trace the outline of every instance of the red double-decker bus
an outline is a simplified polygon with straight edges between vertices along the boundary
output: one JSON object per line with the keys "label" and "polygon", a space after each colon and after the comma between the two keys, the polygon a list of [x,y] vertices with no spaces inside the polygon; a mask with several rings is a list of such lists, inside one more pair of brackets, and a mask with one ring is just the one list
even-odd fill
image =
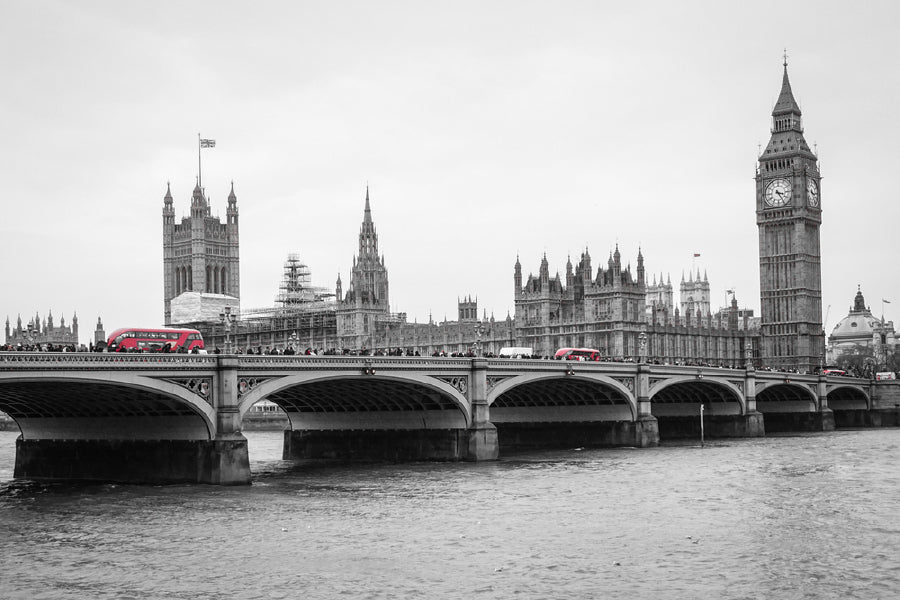
{"label": "red double-decker bus", "polygon": [[109,335],[107,342],[108,352],[130,352],[134,351],[151,352],[167,352],[204,350],[204,341],[199,331],[193,329],[165,328],[156,329],[148,328],[125,328],[116,330]]}

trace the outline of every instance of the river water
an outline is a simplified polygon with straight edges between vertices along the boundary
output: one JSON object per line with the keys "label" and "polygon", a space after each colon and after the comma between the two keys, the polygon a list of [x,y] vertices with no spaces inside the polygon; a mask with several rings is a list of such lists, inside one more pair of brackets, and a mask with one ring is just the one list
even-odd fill
{"label": "river water", "polygon": [[341,464],[294,464],[280,460],[281,432],[249,432],[253,486],[228,488],[201,485],[155,486],[38,483],[12,480],[15,433],[0,432],[0,597],[15,599],[485,598],[738,599],[748,598],[889,599],[900,597],[900,517],[898,513],[900,429],[873,429],[734,440],[646,449],[577,450],[520,455],[491,463]]}

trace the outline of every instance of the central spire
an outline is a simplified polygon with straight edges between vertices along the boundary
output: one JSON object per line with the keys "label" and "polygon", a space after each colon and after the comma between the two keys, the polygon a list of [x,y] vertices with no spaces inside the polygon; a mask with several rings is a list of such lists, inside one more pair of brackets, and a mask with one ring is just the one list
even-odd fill
{"label": "central spire", "polygon": [[802,114],[798,105],[793,95],[787,70],[787,56],[785,52],[783,65],[784,67],[783,78],[781,90],[777,101],[773,110],[773,116],[777,116],[794,113],[798,116]]}

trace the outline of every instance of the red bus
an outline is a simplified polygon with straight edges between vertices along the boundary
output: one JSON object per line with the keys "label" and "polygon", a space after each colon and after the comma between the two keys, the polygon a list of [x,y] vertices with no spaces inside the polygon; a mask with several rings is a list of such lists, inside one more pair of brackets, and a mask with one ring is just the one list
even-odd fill
{"label": "red bus", "polygon": [[586,348],[560,348],[553,357],[557,360],[592,361],[601,361],[601,356],[599,350]]}
{"label": "red bus", "polygon": [[164,328],[157,329],[147,328],[125,328],[116,330],[108,337],[107,343],[108,351],[113,352],[130,352],[134,351],[151,352],[178,351],[182,348],[189,352],[195,349],[204,350],[204,344],[202,336],[199,331],[192,329]]}

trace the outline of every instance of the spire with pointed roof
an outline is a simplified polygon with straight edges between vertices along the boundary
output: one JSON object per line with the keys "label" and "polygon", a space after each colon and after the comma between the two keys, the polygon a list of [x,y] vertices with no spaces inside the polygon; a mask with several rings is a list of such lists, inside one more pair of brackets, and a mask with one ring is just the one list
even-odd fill
{"label": "spire with pointed roof", "polygon": [[785,115],[793,113],[800,117],[801,113],[800,108],[793,95],[787,71],[787,56],[785,55],[783,66],[784,66],[782,86],[773,111],[773,116]]}

